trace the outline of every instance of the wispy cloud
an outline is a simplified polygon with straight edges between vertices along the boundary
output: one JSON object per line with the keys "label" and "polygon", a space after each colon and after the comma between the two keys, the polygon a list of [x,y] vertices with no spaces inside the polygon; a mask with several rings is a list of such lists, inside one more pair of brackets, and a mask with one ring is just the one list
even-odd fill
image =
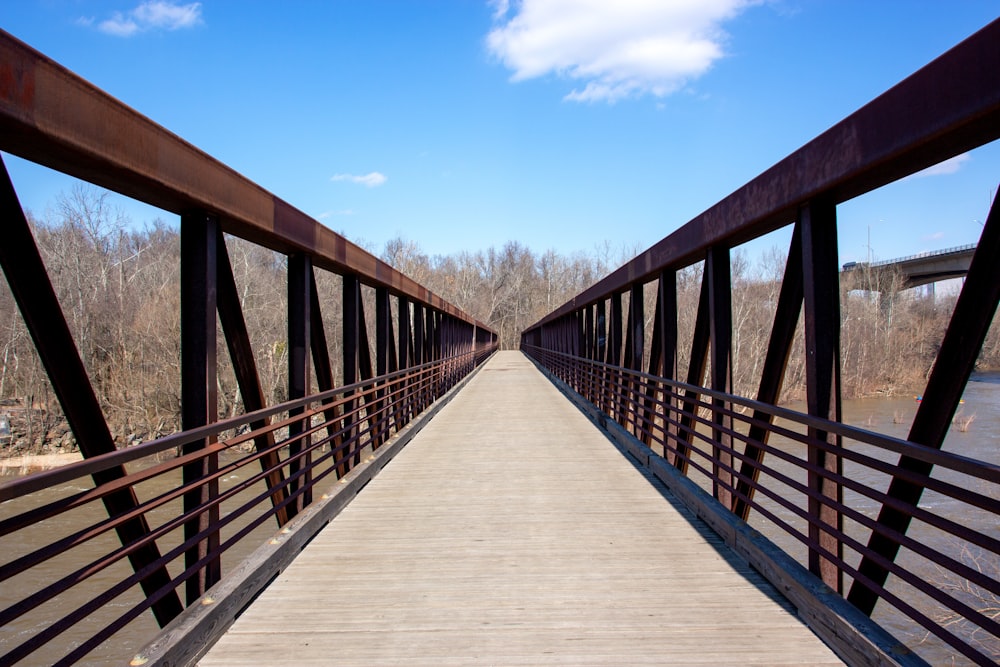
{"label": "wispy cloud", "polygon": [[332,176],[330,181],[339,182],[348,182],[363,185],[370,188],[383,185],[387,180],[386,176],[378,172],[372,172],[364,175],[356,175],[343,173]]}
{"label": "wispy cloud", "polygon": [[723,45],[726,36],[720,25],[761,0],[550,0],[523,0],[509,4],[504,0],[493,0],[496,25],[486,38],[488,50],[513,72],[512,81],[522,81],[551,73],[579,81],[583,86],[571,91],[564,99],[583,102],[604,101],[611,102],[647,94],[662,98],[681,88],[686,82],[703,74],[724,54]]}
{"label": "wispy cloud", "polygon": [[910,176],[909,178],[919,178],[953,174],[959,171],[963,165],[971,159],[970,153],[964,153],[925,169]]}
{"label": "wispy cloud", "polygon": [[349,209],[345,209],[343,210],[336,210],[326,211],[317,215],[317,219],[321,220],[325,220],[333,217],[346,216],[350,216],[354,215],[354,211]]}
{"label": "wispy cloud", "polygon": [[[203,23],[200,2],[180,4],[166,0],[147,0],[127,12],[114,12],[110,18],[96,23],[97,29],[107,34],[122,37],[129,37],[139,33],[157,30],[175,30],[193,27]],[[82,18],[77,21],[80,25],[94,25],[94,18]]]}

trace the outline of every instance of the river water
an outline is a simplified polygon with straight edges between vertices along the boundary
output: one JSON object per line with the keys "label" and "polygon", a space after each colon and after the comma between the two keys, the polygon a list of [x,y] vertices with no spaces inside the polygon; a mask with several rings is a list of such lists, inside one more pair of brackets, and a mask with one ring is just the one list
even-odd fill
{"label": "river water", "polygon": [[[1000,462],[1000,373],[976,374],[967,387],[959,414],[959,421],[972,417],[965,432],[955,427],[950,431],[944,446],[946,450],[991,463]],[[845,401],[843,408],[845,423],[904,439],[919,405],[913,396],[891,398],[874,398]],[[925,633],[911,621],[894,612],[888,605],[879,604],[874,617],[902,641],[914,647],[933,664],[962,664],[962,658],[953,658],[951,650],[923,640]],[[61,569],[81,566],[114,547],[112,536],[76,553],[77,563],[55,562],[45,570],[4,582],[0,595],[0,607],[7,607]],[[83,664],[122,664],[158,631],[148,612],[128,629],[95,651]],[[1000,538],[996,517],[972,512],[958,505],[953,512],[946,506],[951,500],[926,493],[921,506],[932,506],[935,512],[952,517],[983,532]],[[52,531],[65,535],[73,526],[47,526],[45,530],[26,531],[28,535],[17,535],[18,544],[0,543],[7,560],[18,553],[26,553],[50,540]],[[806,555],[805,547],[753,516],[750,523],[804,563]],[[0,628],[0,656],[8,650],[15,638],[32,633],[35,629],[16,623]],[[254,536],[256,540],[227,558],[224,567],[229,567],[277,530],[272,521],[260,527]],[[903,552],[899,558],[921,576],[931,578],[941,575],[932,566]],[[858,476],[877,488],[884,488],[888,480],[866,470],[853,470],[845,463],[845,474]],[[845,492],[845,501],[870,515],[877,513],[878,508],[873,501]],[[944,538],[922,524],[914,523],[909,534],[918,539],[935,543]],[[108,611],[116,615],[127,609],[138,594],[134,592],[110,602]],[[97,576],[108,586],[128,572],[124,565]],[[72,593],[67,593],[51,605],[52,613],[66,613],[67,605],[73,605]],[[25,660],[23,664],[46,664],[56,657],[43,650]],[[84,626],[76,634],[69,632],[55,643],[63,645],[71,644],[91,630]],[[76,515],[72,520],[88,524],[101,518],[98,506],[90,516]],[[49,497],[41,493],[34,501],[40,504],[65,494],[69,489],[55,489]],[[11,513],[13,505],[9,502],[0,504],[0,520]],[[772,503],[769,507],[790,521],[788,512]],[[159,493],[173,482],[163,481],[161,489],[150,489],[146,493]],[[999,576],[1000,563],[986,563],[995,570],[993,576]],[[982,488],[983,492],[995,498],[999,490]],[[89,622],[99,628],[104,621],[95,618]],[[38,535],[38,544],[29,543],[33,535]],[[859,540],[867,536],[859,531]],[[789,406],[800,410],[804,406]]]}

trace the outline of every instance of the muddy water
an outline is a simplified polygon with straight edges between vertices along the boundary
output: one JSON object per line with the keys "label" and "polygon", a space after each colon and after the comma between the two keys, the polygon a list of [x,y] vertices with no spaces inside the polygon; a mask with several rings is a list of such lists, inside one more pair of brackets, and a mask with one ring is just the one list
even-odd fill
{"label": "muddy water", "polygon": [[[94,574],[80,592],[69,591],[0,628],[0,656],[96,595],[132,574],[129,564],[120,562]],[[121,546],[113,532],[101,536],[0,584],[0,610],[7,607],[73,571],[91,564]],[[17,664],[30,665],[51,665],[88,638],[125,614],[143,598],[137,587],[109,600],[101,608]],[[0,539],[0,549],[5,563],[106,518],[102,504],[92,504],[35,525],[30,530]],[[93,665],[124,664],[159,631],[151,613],[147,611],[132,621],[128,627],[105,642],[78,664]],[[21,499],[0,503],[0,519],[46,504],[92,487],[87,480],[81,480]],[[239,543],[223,555],[222,565],[224,574],[278,531],[274,519],[268,519],[254,530],[243,543]],[[140,500],[152,499],[181,485],[180,471],[171,476],[164,476],[136,488]],[[149,513],[149,522],[152,527],[160,525],[181,512],[181,500],[175,500]],[[183,540],[179,528],[159,541],[161,554]],[[249,498],[249,491],[221,505],[223,518]],[[224,491],[252,472],[241,470],[222,479],[219,488]],[[222,530],[222,542],[248,523],[241,517]],[[171,577],[179,576],[183,568],[183,556],[167,567]],[[0,476],[0,482],[12,475]],[[263,486],[252,491],[259,493]]]}
{"label": "muddy water", "polygon": [[[1000,464],[1000,373],[984,373],[973,376],[965,391],[962,403],[944,443],[944,450],[989,463]],[[905,439],[920,403],[910,395],[891,398],[875,398],[846,401],[843,406],[843,419],[846,423],[894,437]],[[922,628],[887,604],[879,603],[872,617],[933,664],[964,664],[964,658],[926,633]],[[994,516],[933,492],[924,492],[920,503],[921,507],[985,534],[1000,538],[1000,526]],[[987,558],[974,551],[964,551],[958,539],[915,520],[907,534],[971,565],[981,567],[994,578],[1000,578],[1000,560],[994,556]],[[926,560],[903,549],[896,561],[914,574],[945,589],[963,583]],[[807,560],[806,547],[760,517],[751,515],[750,523],[803,563]],[[938,468],[932,476],[999,500],[1000,490],[994,485]],[[932,601],[912,592],[908,586],[890,577],[886,588],[903,596],[931,618],[940,618],[941,612]],[[844,475],[876,489],[887,489],[889,477],[845,460]],[[880,506],[874,500],[845,489],[844,503],[870,517],[877,516]],[[800,530],[806,524],[786,508],[758,496],[758,500],[781,519]],[[895,463],[899,457],[847,440],[845,446],[878,459]],[[845,531],[862,544],[866,544],[871,531],[845,519]],[[803,483],[805,477],[791,466],[782,465],[774,459],[765,462]],[[777,439],[771,443],[802,456],[801,447]],[[860,559],[847,547],[845,557],[855,567]],[[1000,645],[994,639],[989,647],[1000,660]],[[805,405],[792,405],[792,409],[805,410]],[[976,600],[970,597],[965,600],[974,605]]]}
{"label": "muddy water", "polygon": [[[972,418],[965,432],[953,427],[945,443],[946,450],[993,463],[1000,463],[1000,373],[976,375],[968,385],[959,414],[959,422]],[[844,406],[844,422],[904,439],[919,405],[911,395],[889,399],[866,399],[847,401]],[[0,586],[0,608],[4,608],[60,574],[91,562],[114,547],[113,535],[84,549],[73,551],[73,562],[54,561],[43,571],[26,573]],[[7,538],[0,538],[6,561],[52,540],[52,535],[63,535],[82,525],[89,525],[101,519],[101,510],[98,506],[85,513],[67,515],[18,537],[15,545]],[[95,651],[83,664],[121,664],[158,631],[148,613],[134,621],[131,627]],[[900,639],[914,646],[933,664],[952,664],[951,650],[921,641],[925,634],[913,623],[880,604],[874,617]],[[79,602],[69,593],[38,610],[37,614],[0,628],[0,655],[5,654],[19,637],[29,636],[46,623],[38,614],[60,617]],[[1000,530],[995,517],[968,511],[946,498],[926,493],[921,504],[985,533],[1000,537]],[[91,618],[78,630],[68,632],[54,642],[62,647],[75,644],[95,628],[125,612],[139,595],[134,591],[108,602],[106,616]],[[806,554],[802,545],[754,517],[751,523],[804,563]],[[877,488],[885,488],[888,479],[846,463],[844,472]],[[903,552],[901,558],[913,572],[930,579],[941,575],[930,565]],[[846,492],[844,501],[872,516],[879,510],[874,501]],[[272,521],[259,528],[241,551],[248,553],[276,530]],[[937,544],[946,538],[916,522],[909,531],[913,537]],[[97,574],[97,581],[105,588],[129,573],[125,565]],[[49,664],[60,656],[43,649],[20,664]],[[63,488],[31,498],[33,503],[44,504],[73,490]],[[143,489],[142,497],[154,497],[180,480],[162,480],[157,488]],[[791,512],[757,497],[784,520],[795,523]],[[12,502],[0,504],[0,519],[25,508]],[[224,561],[224,571],[242,555],[235,553]],[[867,534],[854,530],[859,541],[866,542]],[[982,488],[982,492],[996,496],[999,490]],[[38,544],[29,543],[33,535],[38,537]],[[969,481],[955,479],[956,483],[967,485]],[[174,510],[166,507],[164,515]]]}

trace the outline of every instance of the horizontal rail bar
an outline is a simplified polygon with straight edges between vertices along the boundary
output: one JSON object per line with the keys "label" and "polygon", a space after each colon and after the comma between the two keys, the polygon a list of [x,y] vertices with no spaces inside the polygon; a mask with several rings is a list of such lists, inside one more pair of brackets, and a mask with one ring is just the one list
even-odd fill
{"label": "horizontal rail bar", "polygon": [[286,254],[304,251],[311,253],[318,268],[357,275],[365,285],[387,287],[393,294],[411,299],[485,329],[489,328],[408,277],[248,179],[0,29],[0,149],[179,215],[196,209],[217,215],[224,231]]}
{"label": "horizontal rail bar", "polygon": [[[980,664],[991,664],[989,649],[970,641],[939,621],[941,613],[952,613],[979,627],[993,642],[1000,641],[1000,623],[964,593],[953,591],[912,568],[912,564],[885,557],[867,544],[867,533],[885,535],[920,559],[994,597],[1000,594],[1000,580],[995,571],[985,570],[961,556],[965,549],[978,550],[989,562],[1000,563],[1000,538],[968,523],[974,515],[995,526],[1000,519],[1000,466],[734,395],[542,347],[525,345],[523,350],[583,399],[600,382],[598,401],[614,406],[613,420],[634,438],[645,436],[649,444],[633,441],[640,460],[672,457],[688,461],[687,476],[700,484],[705,502],[717,503],[709,494],[717,484],[733,495],[732,504],[717,507],[730,516],[739,501],[753,509],[752,525],[773,539],[783,534],[797,544],[828,559],[845,576],[870,588],[886,603],[961,654]],[[938,504],[911,506],[888,493],[884,486],[867,482],[860,471],[871,471],[879,481],[898,476],[938,493],[950,504],[939,510]],[[938,540],[924,540],[880,523],[860,502],[865,500],[897,510],[941,534]],[[897,578],[889,589],[857,570],[859,557],[870,558]],[[806,481],[810,474],[826,479],[857,495],[851,502],[827,496]],[[903,469],[890,459],[897,454],[934,463],[938,473],[934,477]],[[850,472],[831,471],[811,461],[809,450],[820,450],[842,457]],[[818,512],[807,509],[809,500],[831,509],[844,519],[843,527],[823,522]],[[810,526],[821,534],[831,535],[847,551],[841,556],[810,535]],[[841,447],[811,434],[816,432],[836,433],[852,443]],[[749,456],[751,448],[768,453],[770,464]],[[716,441],[713,432],[721,429],[730,438],[731,446]],[[750,438],[750,428],[763,428],[763,441]],[[716,420],[720,411],[732,421],[722,428]],[[741,465],[749,464],[760,477],[746,475]],[[768,434],[788,439],[777,444],[768,442]],[[745,483],[752,493],[739,491]]]}
{"label": "horizontal rail bar", "polygon": [[799,206],[821,195],[839,203],[865,193],[1000,137],[1000,86],[996,75],[1000,70],[1000,19],[989,25],[798,150],[574,298],[525,330],[529,331],[592,304],[614,292],[622,292],[635,282],[646,282],[662,270],[680,268],[704,259],[707,249],[717,245],[732,247],[795,221]]}

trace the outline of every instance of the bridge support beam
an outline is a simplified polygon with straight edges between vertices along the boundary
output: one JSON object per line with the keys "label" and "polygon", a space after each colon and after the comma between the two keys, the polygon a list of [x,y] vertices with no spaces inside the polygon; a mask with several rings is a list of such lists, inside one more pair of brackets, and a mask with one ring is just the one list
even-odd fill
{"label": "bridge support beam", "polygon": [[[288,342],[288,399],[292,400],[304,397],[310,392],[310,364],[312,316],[311,312],[312,298],[312,264],[310,258],[302,253],[288,256],[287,296],[288,320],[287,324]],[[311,503],[311,470],[309,448],[308,424],[298,419],[289,425],[289,475],[290,479],[289,490],[291,494],[300,493],[291,505],[293,515],[297,514],[307,505]],[[289,418],[303,414],[304,408],[297,408],[289,411]],[[305,470],[301,480],[295,477]]]}
{"label": "bridge support beam", "polygon": [[[841,421],[840,376],[840,321],[836,215],[836,205],[829,201],[814,201],[804,205],[799,214],[799,223],[802,229],[807,396],[808,414],[837,422]],[[842,486],[831,478],[842,473],[842,458],[831,451],[810,444],[807,462],[825,472],[808,472],[808,487],[815,493],[808,499],[809,527],[809,570],[837,592],[843,592],[843,576],[838,561],[842,560],[842,544],[838,536],[842,531],[842,517],[839,507],[842,503]],[[827,443],[833,451],[841,447],[840,436],[810,427],[808,432],[811,440]]]}
{"label": "bridge support beam", "polygon": [[[240,393],[246,412],[253,412],[267,407],[240,301],[227,248],[220,229],[216,240],[218,291],[217,302],[218,312]],[[260,460],[261,470],[267,474],[267,484],[273,492],[271,497],[278,525],[282,526],[290,519],[284,500],[288,496],[278,454],[272,451],[274,446],[274,434],[269,430],[254,439],[256,449],[267,453]],[[250,428],[263,430],[270,424],[270,418],[250,423]]]}
{"label": "bridge support beam", "polygon": [[[317,387],[320,392],[325,392],[334,388],[335,381],[324,324],[320,299],[315,278],[315,268],[309,274],[311,303],[309,317],[310,326],[309,339]],[[327,438],[333,454],[334,464],[338,463],[342,454],[341,447],[343,439],[338,427],[341,412],[339,407],[333,407],[324,411],[324,417],[327,422]],[[336,466],[338,476],[342,476],[340,466]]]}
{"label": "bridge support beam", "polygon": [[[794,228],[762,372],[757,397],[758,401],[774,405],[779,398],[786,368],[795,338],[795,334],[804,299],[801,223],[796,223]],[[749,428],[745,458],[741,467],[732,511],[744,521],[748,520],[762,461],[764,457],[764,449],[752,443],[766,444],[771,430],[754,422]],[[773,423],[773,415],[756,409],[753,416],[755,422]]]}
{"label": "bridge support beam", "polygon": [[[1000,254],[1000,199],[994,199],[985,227],[969,268],[969,272],[949,324],[908,437],[910,441],[937,449],[941,448],[1000,302],[1000,282],[996,278],[996,259]],[[888,569],[876,562],[876,555],[893,563],[900,548],[899,543],[883,531],[906,535],[911,519],[911,514],[884,504],[878,516],[878,527],[869,538],[868,549],[859,566],[859,573],[870,582],[854,581],[847,599],[870,617],[888,576]],[[894,475],[888,490],[888,497],[900,501],[913,509],[917,507],[924,489],[921,485]],[[932,464],[902,456],[897,466],[903,471],[929,477],[933,468]]]}
{"label": "bridge support beam", "polygon": [[[217,422],[217,329],[216,322],[218,285],[217,268],[219,231],[217,218],[201,211],[182,215],[181,223],[181,418],[183,431]],[[185,541],[197,539],[197,544],[185,552],[185,566],[197,572],[185,583],[187,604],[192,604],[209,588],[221,579],[218,524],[220,512],[218,504],[214,504],[219,492],[218,479],[204,480],[218,472],[218,454],[211,454],[183,466],[183,484],[194,487],[183,494],[184,512],[195,517],[184,524]],[[183,454],[196,454],[216,441],[214,436],[183,445]]]}
{"label": "bridge support beam", "polygon": [[[731,296],[732,286],[729,247],[715,246],[710,249],[706,258],[705,277],[709,286],[711,377],[711,389],[726,393],[731,393],[732,345],[732,317]],[[726,402],[719,399],[713,399],[713,455],[712,459],[713,475],[713,496],[725,507],[729,508],[732,504],[732,453],[733,439],[729,434],[732,430],[732,418],[725,414]]]}
{"label": "bridge support beam", "polygon": [[[102,411],[50,281],[26,218],[4,164],[0,158],[0,214],[5,219],[3,241],[0,245],[0,264],[53,389],[84,458],[112,452],[116,449]],[[105,496],[102,503],[111,518],[136,510],[139,499],[130,487]],[[182,612],[183,606],[176,592],[171,590],[151,606],[161,628]],[[149,535],[149,527],[144,515],[118,525],[116,533],[123,546],[136,542]],[[160,590],[171,588],[171,578],[165,567],[159,565],[141,580],[142,591],[150,598]],[[157,544],[150,542],[130,553],[128,559],[136,573],[161,559]],[[123,466],[114,466],[92,476],[95,485],[100,486],[124,477],[126,472]]]}
{"label": "bridge support beam", "polygon": [[[698,307],[692,340],[691,351],[686,383],[692,385],[701,385],[705,374],[710,344],[710,308],[709,281],[707,275],[703,275]],[[685,476],[689,467],[690,447],[694,437],[697,392],[690,390],[685,391],[676,443],[676,453],[674,465]]]}
{"label": "bridge support beam", "polygon": [[[676,271],[666,270],[661,272],[656,283],[657,291],[654,311],[653,326],[648,370],[649,374],[673,380],[677,380],[677,308]],[[663,421],[663,437],[667,441],[676,437],[677,429],[669,420],[674,411],[675,402],[671,392],[666,390],[661,393],[664,404],[661,414]],[[644,444],[651,445],[652,422],[657,412],[654,407],[656,389],[651,385],[647,392],[645,403],[650,432],[643,439]],[[671,450],[664,446],[663,455],[670,464],[674,464],[674,456]]]}

